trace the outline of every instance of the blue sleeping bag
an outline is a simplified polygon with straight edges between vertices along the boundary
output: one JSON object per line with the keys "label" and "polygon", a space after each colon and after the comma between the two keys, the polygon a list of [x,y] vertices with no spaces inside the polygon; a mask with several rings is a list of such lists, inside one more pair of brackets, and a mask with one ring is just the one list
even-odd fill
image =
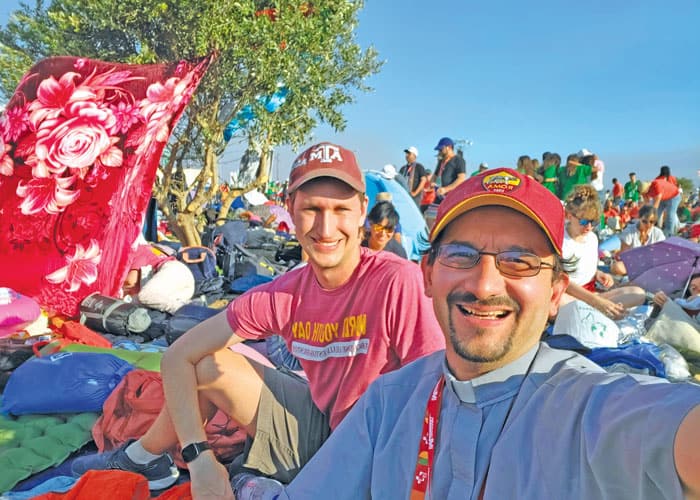
{"label": "blue sleeping bag", "polygon": [[4,392],[0,413],[13,415],[100,412],[104,402],[125,375],[134,368],[131,364],[111,354],[67,352],[60,352],[50,356],[39,358],[31,358],[17,368],[10,377]]}

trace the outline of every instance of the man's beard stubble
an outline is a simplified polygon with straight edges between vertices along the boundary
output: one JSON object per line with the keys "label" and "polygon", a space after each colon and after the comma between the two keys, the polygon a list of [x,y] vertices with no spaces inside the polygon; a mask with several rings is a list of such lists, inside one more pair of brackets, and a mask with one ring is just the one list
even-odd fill
{"label": "man's beard stubble", "polygon": [[[448,310],[449,340],[455,352],[462,358],[468,361],[478,363],[488,363],[498,361],[507,355],[510,351],[512,346],[520,310],[519,304],[509,297],[505,296],[488,298],[484,300],[478,300],[472,293],[452,292],[447,297]],[[503,345],[499,348],[498,352],[486,354],[475,353],[470,351],[467,345],[468,341],[464,342],[460,340],[455,329],[452,316],[454,310],[458,314],[463,314],[457,310],[456,303],[471,304],[485,307],[506,306],[512,310],[511,314],[515,315],[515,324],[513,328],[509,333]],[[490,334],[486,329],[480,328],[475,331],[477,337]]]}

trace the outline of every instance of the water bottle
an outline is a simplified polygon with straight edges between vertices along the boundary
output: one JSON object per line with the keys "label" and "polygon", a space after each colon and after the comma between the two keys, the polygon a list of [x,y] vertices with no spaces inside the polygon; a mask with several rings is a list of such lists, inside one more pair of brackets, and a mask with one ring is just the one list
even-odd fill
{"label": "water bottle", "polygon": [[236,500],[276,500],[283,489],[283,485],[279,482],[270,478],[256,476],[250,473],[245,472],[237,474],[231,479],[231,483]]}

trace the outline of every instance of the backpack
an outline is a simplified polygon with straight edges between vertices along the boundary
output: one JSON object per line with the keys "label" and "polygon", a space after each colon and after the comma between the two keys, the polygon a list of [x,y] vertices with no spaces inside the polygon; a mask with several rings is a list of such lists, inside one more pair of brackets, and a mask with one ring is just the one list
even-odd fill
{"label": "backpack", "polygon": [[187,331],[196,325],[220,312],[220,310],[199,305],[193,304],[185,304],[172,315],[164,326],[165,338],[169,346]]}
{"label": "backpack", "polygon": [[226,275],[231,281],[238,278],[251,275],[256,275],[268,277],[275,277],[285,271],[281,266],[273,263],[263,255],[258,254],[259,249],[253,250],[245,248],[240,245],[236,244],[233,251],[229,255],[229,263]]}
{"label": "backpack", "polygon": [[[164,397],[160,373],[137,369],[126,375],[107,398],[102,408],[103,413],[92,428],[93,437],[100,452],[117,448],[127,440],[141,437],[156,419],[164,405]],[[236,422],[219,410],[206,426],[207,439],[217,457],[223,461],[229,461],[242,451],[246,438],[245,432]],[[179,466],[184,467],[179,451],[179,445],[169,450]]]}
{"label": "backpack", "polygon": [[218,273],[216,266],[216,257],[213,251],[207,247],[199,246],[181,247],[177,254],[177,259],[184,263],[189,268],[193,275],[195,280],[195,290],[194,295],[197,296],[214,292],[220,292],[223,285],[223,279]]}

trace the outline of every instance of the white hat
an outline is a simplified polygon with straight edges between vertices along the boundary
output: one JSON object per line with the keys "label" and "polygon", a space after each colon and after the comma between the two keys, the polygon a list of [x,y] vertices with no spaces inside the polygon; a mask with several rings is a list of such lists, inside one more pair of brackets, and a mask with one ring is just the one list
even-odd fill
{"label": "white hat", "polygon": [[382,169],[381,174],[384,178],[390,179],[394,179],[397,175],[397,171],[394,165],[390,164],[386,164]]}
{"label": "white hat", "polygon": [[482,168],[487,169],[489,168],[488,163],[484,162],[483,162],[482,163],[481,162],[479,166],[480,170]]}
{"label": "white hat", "polygon": [[403,151],[406,153],[413,153],[417,158],[418,156],[418,150],[415,146],[411,146]]}
{"label": "white hat", "polygon": [[578,152],[577,156],[582,158],[587,156],[591,156],[592,154],[590,151],[585,148],[583,148]]}

